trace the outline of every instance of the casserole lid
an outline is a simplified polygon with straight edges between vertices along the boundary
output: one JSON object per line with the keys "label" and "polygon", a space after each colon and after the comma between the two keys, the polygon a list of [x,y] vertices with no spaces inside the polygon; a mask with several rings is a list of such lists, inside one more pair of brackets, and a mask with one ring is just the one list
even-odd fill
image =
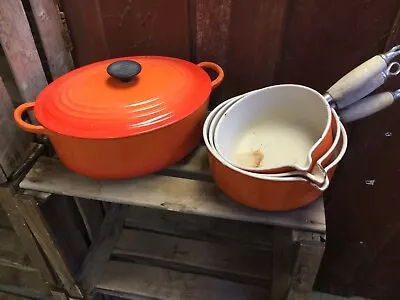
{"label": "casserole lid", "polygon": [[[212,63],[203,63],[196,65],[187,61],[174,58],[154,56],[136,56],[102,61],[76,69],[55,80],[40,93],[36,101],[34,112],[37,119],[44,127],[61,134],[82,138],[113,138],[129,136],[148,132],[175,123],[191,114],[207,101],[213,85],[217,85],[222,81],[223,71],[219,66]],[[215,68],[219,74],[218,78],[213,83],[201,66]]]}

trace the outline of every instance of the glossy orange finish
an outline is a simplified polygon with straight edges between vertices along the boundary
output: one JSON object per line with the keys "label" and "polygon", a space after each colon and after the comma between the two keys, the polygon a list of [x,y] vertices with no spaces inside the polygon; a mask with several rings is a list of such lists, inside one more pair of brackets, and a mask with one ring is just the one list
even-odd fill
{"label": "glossy orange finish", "polygon": [[[322,192],[313,187],[306,181],[269,181],[244,175],[229,168],[216,159],[210,152],[209,159],[210,169],[215,182],[222,191],[237,202],[252,208],[269,211],[283,211],[298,208],[307,205],[316,199]],[[329,170],[328,174],[331,179],[333,172]]]}
{"label": "glossy orange finish", "polygon": [[82,175],[94,178],[107,179],[129,178],[147,174],[157,171],[177,162],[192,151],[198,144],[201,138],[202,126],[209,102],[206,102],[192,114],[180,121],[176,123],[151,132],[125,138],[105,139],[85,139],[62,135],[49,130],[46,133],[49,137],[60,160],[70,169]]}
{"label": "glossy orange finish", "polygon": [[18,126],[24,130],[31,133],[40,134],[46,134],[46,130],[43,126],[39,125],[35,125],[27,123],[22,119],[22,115],[25,111],[29,109],[33,109],[35,105],[35,102],[28,102],[30,103],[25,103],[17,107],[14,112],[14,118]]}
{"label": "glossy orange finish", "polygon": [[[260,210],[273,211],[282,211],[294,209],[304,206],[312,202],[320,196],[322,192],[311,185],[308,181],[292,180],[288,181],[270,180],[252,177],[236,171],[222,163],[209,151],[208,157],[211,173],[215,182],[222,191],[234,200],[246,206]],[[333,159],[333,155],[328,155],[321,163],[324,167],[331,163]],[[337,165],[333,165],[327,172],[329,180],[333,177]],[[340,152],[345,142],[339,142],[334,152]],[[339,125],[335,121],[332,125],[334,132]]]}
{"label": "glossy orange finish", "polygon": [[[155,69],[147,75],[145,70],[136,83],[114,82],[114,78],[105,77],[103,70],[111,61],[98,63],[101,67],[96,75],[97,66],[78,76],[79,69],[63,76],[65,81],[57,80],[44,90],[36,102],[22,104],[14,111],[14,117],[17,123],[23,130],[34,133],[48,135],[60,160],[70,169],[80,174],[94,178],[115,179],[128,178],[152,173],[175,163],[191,152],[198,145],[202,135],[202,127],[208,106],[209,93],[222,82],[224,73],[218,65],[211,63],[202,63],[198,66],[176,59],[154,57],[155,60],[162,60],[167,63],[159,67],[147,63],[154,62],[151,57],[145,57],[142,66],[143,70]],[[24,111],[32,108],[41,125],[33,125],[25,122],[21,117]],[[219,74],[213,82],[202,68],[212,68]],[[65,85],[76,85],[74,89],[68,89]],[[164,70],[173,62],[169,73]],[[79,89],[79,85],[84,83],[88,84]]]}
{"label": "glossy orange finish", "polygon": [[[170,125],[188,116],[206,102],[212,89],[221,83],[223,76],[223,71],[219,66],[213,63],[206,62],[196,65],[190,62],[176,58],[152,56],[134,56],[98,62],[72,71],[57,79],[44,89],[38,96],[34,110],[35,115],[40,124],[53,131],[65,135],[83,138],[114,138],[125,137],[148,132]],[[130,81],[124,82],[107,74],[107,68],[110,64],[120,60],[130,60],[141,64],[141,72]],[[202,68],[212,68],[218,73],[218,77],[213,82]]]}

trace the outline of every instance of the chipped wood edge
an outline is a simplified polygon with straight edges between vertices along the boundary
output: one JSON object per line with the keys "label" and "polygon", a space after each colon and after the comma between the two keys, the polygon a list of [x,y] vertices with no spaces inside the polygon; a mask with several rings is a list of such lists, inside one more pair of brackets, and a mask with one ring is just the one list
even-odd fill
{"label": "chipped wood edge", "polygon": [[30,229],[49,261],[55,273],[56,273],[62,284],[70,296],[78,298],[82,298],[82,294],[66,264],[65,260],[62,256],[49,232],[47,225],[38,207],[37,201],[30,195],[19,193],[17,197],[21,204],[21,210]]}

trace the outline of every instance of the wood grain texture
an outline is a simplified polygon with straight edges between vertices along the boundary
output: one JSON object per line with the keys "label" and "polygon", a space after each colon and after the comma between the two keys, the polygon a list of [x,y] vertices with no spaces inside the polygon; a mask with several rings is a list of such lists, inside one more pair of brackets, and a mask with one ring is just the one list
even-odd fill
{"label": "wood grain texture", "polygon": [[124,227],[129,228],[137,229],[180,237],[189,237],[194,240],[216,242],[232,245],[240,244],[247,247],[255,248],[265,250],[270,250],[272,241],[272,227],[261,224],[206,217],[202,216],[184,214],[177,212],[138,207],[129,207]]}
{"label": "wood grain texture", "polygon": [[17,287],[26,290],[44,294],[49,293],[49,287],[42,279],[39,270],[34,268],[0,258],[0,285],[7,285]]}
{"label": "wood grain texture", "polygon": [[91,246],[81,267],[81,270],[78,272],[77,279],[86,294],[90,295],[94,290],[95,286],[104,272],[104,265],[109,259],[113,249],[122,229],[126,211],[124,207],[118,204],[113,204],[108,211],[101,227],[97,238]]}
{"label": "wood grain texture", "polygon": [[39,92],[47,85],[47,82],[29,25],[24,9],[20,0],[14,1],[1,1],[0,6],[0,41],[3,49],[6,55],[20,93],[24,101],[34,101]]}
{"label": "wood grain texture", "polygon": [[195,31],[195,54],[197,62],[204,61],[212,61],[217,63],[224,68],[228,62],[227,57],[229,38],[229,32],[232,4],[232,0],[217,0],[213,1],[201,0],[197,0],[195,3],[195,16],[190,16],[195,19],[196,30]]}
{"label": "wood grain texture", "polygon": [[190,59],[189,28],[188,7],[187,0],[176,0],[172,1],[158,0],[149,1],[145,0],[127,0],[110,2],[106,0],[98,0],[102,14],[104,35],[108,44],[115,45],[109,48],[111,57],[119,57],[131,55],[160,55],[178,57],[186,59]]}
{"label": "wood grain texture", "polygon": [[281,300],[286,299],[289,291],[289,288],[292,275],[293,265],[293,257],[295,253],[294,242],[293,237],[292,230],[278,227],[275,226],[273,236],[273,248],[272,277],[271,296],[271,300]]}
{"label": "wood grain texture", "polygon": [[20,184],[22,188],[54,193],[132,205],[187,213],[235,220],[294,228],[321,232],[325,232],[325,218],[322,200],[318,200],[307,206],[296,210],[284,212],[262,212],[242,206],[231,200],[220,191],[215,184],[206,182],[156,175],[152,175],[128,180],[96,180],[78,175],[67,169],[56,159],[41,157],[25,178]]}
{"label": "wood grain texture", "polygon": [[64,1],[62,3],[75,46],[75,53],[78,66],[111,57],[116,57],[132,55],[164,55],[189,59],[190,54],[188,7],[186,0],[167,1],[163,0],[148,1],[142,0],[127,0],[117,1],[91,0],[91,6],[78,0]]}
{"label": "wood grain texture", "polygon": [[70,53],[66,47],[63,35],[65,34],[60,15],[59,9],[56,1],[52,0],[30,0],[30,4],[40,36],[40,38],[47,60],[48,65],[53,79],[55,79],[71,70],[73,67],[73,61]]}
{"label": "wood grain texture", "polygon": [[21,130],[16,124],[13,117],[14,108],[8,93],[0,76],[0,173],[4,173],[3,181],[4,183],[27,156],[28,145],[32,140],[32,135]]}
{"label": "wood grain texture", "polygon": [[243,283],[257,285],[263,287],[267,286],[268,281],[271,276],[271,253],[272,252],[243,246],[238,243],[234,245],[207,241],[197,241],[189,237],[179,237],[135,229],[124,229],[113,251],[113,256],[122,258],[139,263],[161,266],[176,270],[215,277]]}
{"label": "wood grain texture", "polygon": [[28,227],[21,211],[19,202],[15,198],[11,188],[7,187],[0,187],[0,203],[6,212],[15,232],[19,238],[22,247],[28,255],[32,263],[32,266],[39,270],[40,270],[43,281],[51,285],[55,283],[53,276],[36,242],[36,241]]}
{"label": "wood grain texture", "polygon": [[[191,38],[193,40],[192,47],[192,59],[197,62],[206,61],[217,62],[225,71],[228,63],[228,51],[229,47],[231,10],[232,6],[232,0],[216,0],[212,1],[202,0],[196,0],[189,3],[194,3],[191,16],[190,15],[192,29]],[[220,84],[222,85],[212,92],[210,100],[210,107],[215,107],[223,96],[223,91],[225,88],[225,80]],[[216,76],[213,72],[209,72],[212,77]]]}
{"label": "wood grain texture", "polygon": [[[399,135],[398,117],[400,110],[398,104],[393,106],[375,115],[352,124],[350,133],[348,150],[336,174],[333,183],[327,196],[327,221],[328,225],[326,250],[317,280],[317,289],[346,296],[357,295],[375,299],[396,299],[398,295],[398,277],[395,270],[400,268],[400,262],[396,260],[400,236],[398,229],[398,215],[396,211],[400,209],[398,188],[394,188],[398,183],[400,160],[397,155],[400,148],[400,144],[395,137]],[[364,27],[354,48],[369,50],[372,55],[372,46],[376,47],[375,54],[385,51],[384,47],[389,47],[400,42],[398,24],[395,19],[400,8],[398,1],[387,1],[378,3],[374,2],[368,3],[369,18],[375,18],[377,24],[375,28]],[[400,88],[399,78],[394,78],[384,85],[383,90]],[[365,12],[360,13],[366,16]]]}
{"label": "wood grain texture", "polygon": [[340,78],[362,62],[381,52],[384,46],[391,26],[397,11],[398,1],[394,0],[383,1],[359,0],[320,1],[315,0],[292,0],[290,6],[282,49],[282,58],[274,83],[294,83],[306,85],[323,93]]}
{"label": "wood grain texture", "polygon": [[267,289],[232,282],[205,276],[188,273],[184,273],[167,269],[136,264],[131,264],[131,267],[127,267],[125,263],[110,261],[105,266],[103,276],[97,287],[102,293],[122,296],[139,297],[146,299],[183,300],[183,299],[204,300],[204,299],[213,300],[227,299],[234,300],[263,300],[268,299],[268,293]]}
{"label": "wood grain texture", "polygon": [[72,197],[76,205],[85,227],[90,242],[93,242],[97,236],[104,218],[103,210],[101,202],[77,197]]}
{"label": "wood grain texture", "polygon": [[76,298],[81,298],[82,294],[77,286],[73,277],[65,262],[64,258],[57,247],[53,238],[51,235],[47,225],[38,207],[36,200],[30,196],[22,194],[18,195],[21,205],[21,210],[28,225],[35,238],[46,256],[58,278],[69,295]]}
{"label": "wood grain texture", "polygon": [[316,276],[317,275],[325,248],[325,244],[320,241],[303,240],[298,242],[293,270],[288,293],[287,300],[298,300],[309,299],[313,288]]}
{"label": "wood grain texture", "polygon": [[85,228],[79,217],[79,212],[71,198],[66,196],[58,195],[52,195],[43,203],[39,206],[39,211],[46,223],[54,243],[64,259],[69,271],[73,273],[77,271],[81,265],[88,251],[90,244],[85,233]]}
{"label": "wood grain texture", "polygon": [[232,1],[230,24],[229,32],[230,32],[229,44],[227,56],[226,79],[224,95],[224,99],[236,95],[255,89],[270,85],[273,81],[277,65],[280,59],[283,35],[284,33],[287,9],[289,0],[253,0],[250,6],[247,1]]}
{"label": "wood grain texture", "polygon": [[82,0],[61,0],[62,8],[66,16],[66,22],[71,32],[71,38],[74,45],[73,55],[75,62],[78,66],[84,65],[110,57],[108,45],[104,35],[103,22],[100,8],[98,0],[80,1]]}

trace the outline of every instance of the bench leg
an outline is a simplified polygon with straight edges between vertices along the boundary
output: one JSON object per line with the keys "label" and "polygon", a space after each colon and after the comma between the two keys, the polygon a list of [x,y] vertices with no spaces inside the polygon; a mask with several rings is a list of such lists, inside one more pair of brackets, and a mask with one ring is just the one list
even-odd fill
{"label": "bench leg", "polygon": [[294,232],[296,243],[295,258],[292,277],[286,300],[300,300],[309,299],[318,272],[325,248],[325,236],[321,234],[309,233]]}

